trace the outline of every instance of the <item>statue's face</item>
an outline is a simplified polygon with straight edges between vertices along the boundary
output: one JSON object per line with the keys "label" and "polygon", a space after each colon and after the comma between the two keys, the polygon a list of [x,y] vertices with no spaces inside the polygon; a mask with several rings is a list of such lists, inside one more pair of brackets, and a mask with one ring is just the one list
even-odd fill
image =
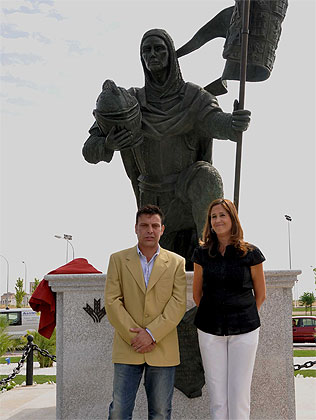
{"label": "statue's face", "polygon": [[150,36],[146,38],[142,45],[141,54],[144,61],[147,69],[152,72],[159,71],[164,69],[168,67],[169,52],[166,44],[163,39],[157,36]]}

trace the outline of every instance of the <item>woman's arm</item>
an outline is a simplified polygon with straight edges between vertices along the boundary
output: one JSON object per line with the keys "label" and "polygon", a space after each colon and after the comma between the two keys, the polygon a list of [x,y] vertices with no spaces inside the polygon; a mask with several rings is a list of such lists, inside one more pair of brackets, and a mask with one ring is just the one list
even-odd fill
{"label": "woman's arm", "polygon": [[263,264],[261,263],[250,267],[251,269],[251,276],[252,276],[254,292],[257,306],[258,310],[259,310],[266,297],[266,290],[265,279],[263,269]]}
{"label": "woman's arm", "polygon": [[203,292],[202,293],[203,277],[203,267],[198,264],[194,263],[194,268],[193,287],[193,299],[196,305],[199,306],[200,302]]}

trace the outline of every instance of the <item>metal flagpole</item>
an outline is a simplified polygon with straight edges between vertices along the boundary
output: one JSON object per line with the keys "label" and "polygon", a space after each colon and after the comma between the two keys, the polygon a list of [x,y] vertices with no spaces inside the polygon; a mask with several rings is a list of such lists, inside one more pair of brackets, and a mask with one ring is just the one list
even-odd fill
{"label": "metal flagpole", "polygon": [[[243,7],[242,8],[243,12],[242,19],[241,42],[241,51],[240,74],[240,84],[239,93],[238,110],[244,110],[245,94],[245,89],[247,70],[248,41],[249,29],[250,1],[251,0],[242,0]],[[235,174],[234,193],[234,203],[238,212],[239,202],[240,181],[241,167],[242,143],[243,133],[238,133],[238,138],[236,148]]]}

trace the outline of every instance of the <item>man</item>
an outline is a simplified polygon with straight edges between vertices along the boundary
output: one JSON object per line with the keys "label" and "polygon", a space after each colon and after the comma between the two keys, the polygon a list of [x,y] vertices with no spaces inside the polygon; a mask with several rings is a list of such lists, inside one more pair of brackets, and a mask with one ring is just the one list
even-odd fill
{"label": "man", "polygon": [[120,151],[127,174],[130,178],[139,208],[147,203],[157,204],[165,214],[166,231],[161,242],[162,246],[183,256],[190,260],[194,249],[202,232],[209,204],[215,199],[223,197],[223,187],[220,175],[212,164],[212,146],[213,138],[237,141],[238,133],[247,129],[250,121],[250,111],[240,110],[225,114],[219,106],[216,97],[195,84],[183,80],[173,41],[166,31],[159,29],[154,29],[145,33],[141,42],[140,54],[145,77],[145,86],[141,88],[130,88],[129,93],[136,97],[141,109],[142,119],[143,142],[133,148],[132,133],[126,130],[110,131],[105,137],[96,123],[90,128],[90,135],[83,148],[83,155],[88,162],[95,163],[102,161],[110,162],[115,151]]}
{"label": "man", "polygon": [[164,231],[163,214],[156,205],[146,205],[137,211],[135,230],[138,240],[137,246],[113,254],[110,258],[105,287],[105,306],[108,318],[115,329],[112,358],[114,365],[113,400],[109,408],[109,419],[131,419],[137,391],[144,372],[145,386],[148,402],[148,419],[171,419],[171,402],[173,394],[175,367],[180,363],[177,330],[177,326],[185,313],[186,305],[186,282],[183,258],[159,246],[159,240]]}

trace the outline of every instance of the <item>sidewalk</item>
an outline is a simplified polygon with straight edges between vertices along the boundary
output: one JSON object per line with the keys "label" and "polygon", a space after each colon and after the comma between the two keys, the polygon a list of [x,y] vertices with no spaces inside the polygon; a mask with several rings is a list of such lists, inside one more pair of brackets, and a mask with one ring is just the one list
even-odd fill
{"label": "sidewalk", "polygon": [[0,394],[0,420],[56,420],[56,384],[41,384],[43,385],[23,386],[17,387],[9,391]]}
{"label": "sidewalk", "polygon": [[[0,420],[56,420],[56,384],[42,384],[44,385],[23,386],[17,387],[9,391],[0,394]],[[316,378],[306,378],[299,376],[295,378],[296,410],[297,420],[314,420],[316,417]],[[8,366],[4,365],[0,366],[0,373],[5,375],[4,368],[10,368],[9,373],[11,373],[14,366],[12,364]],[[45,368],[45,374],[55,375],[56,367],[51,368]],[[306,358],[295,358],[294,363],[304,364]],[[34,375],[38,374],[39,368],[34,367]],[[42,375],[44,369],[40,369]],[[180,419],[183,420],[193,420],[191,419]]]}

